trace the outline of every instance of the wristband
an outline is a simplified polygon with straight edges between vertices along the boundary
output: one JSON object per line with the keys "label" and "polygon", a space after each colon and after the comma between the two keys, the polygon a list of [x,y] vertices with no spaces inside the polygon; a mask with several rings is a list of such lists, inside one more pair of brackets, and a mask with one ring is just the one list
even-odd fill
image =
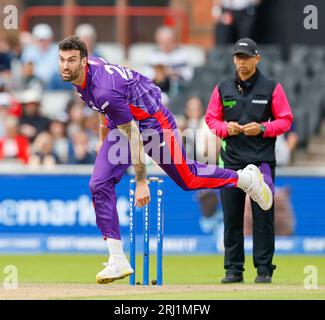
{"label": "wristband", "polygon": [[260,128],[263,133],[267,130],[266,129],[265,125],[261,124],[260,127]]}

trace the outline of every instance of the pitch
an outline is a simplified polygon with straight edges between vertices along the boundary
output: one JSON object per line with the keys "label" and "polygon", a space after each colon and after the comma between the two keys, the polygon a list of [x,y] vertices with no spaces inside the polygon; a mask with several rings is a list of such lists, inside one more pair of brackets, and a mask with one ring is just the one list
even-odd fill
{"label": "pitch", "polygon": [[[130,287],[127,279],[108,285],[95,285],[95,274],[101,267],[101,262],[105,261],[106,256],[92,255],[53,255],[19,256],[11,255],[9,256],[0,256],[0,270],[4,270],[6,266],[11,265],[16,266],[18,273],[18,288],[7,290],[3,285],[6,275],[1,271],[0,299],[105,299],[118,300],[137,299],[141,300],[188,299],[194,300],[217,299],[279,299],[283,300],[300,299],[325,299],[325,256],[276,256],[274,262],[277,266],[271,285],[254,284],[255,272],[252,265],[252,257],[246,257],[245,283],[236,285],[221,285],[220,280],[224,274],[222,256],[164,256],[164,286],[140,286]],[[306,289],[305,284],[311,283],[306,280],[310,274],[306,273],[305,266],[314,266],[317,271],[317,289]],[[151,256],[151,274],[155,275],[155,257]],[[142,282],[141,267],[136,281]],[[137,256],[138,266],[142,265],[141,256]]]}

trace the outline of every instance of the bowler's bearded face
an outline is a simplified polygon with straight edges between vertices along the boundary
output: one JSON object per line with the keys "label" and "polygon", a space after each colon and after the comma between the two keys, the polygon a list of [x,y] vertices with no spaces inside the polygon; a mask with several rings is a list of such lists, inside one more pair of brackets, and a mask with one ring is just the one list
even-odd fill
{"label": "bowler's bearded face", "polygon": [[[61,77],[63,81],[67,82],[71,82],[77,79],[80,75],[83,66],[82,61],[80,58],[80,51],[76,50],[62,51],[60,49],[59,58],[59,68]],[[85,59],[87,58],[82,58]]]}

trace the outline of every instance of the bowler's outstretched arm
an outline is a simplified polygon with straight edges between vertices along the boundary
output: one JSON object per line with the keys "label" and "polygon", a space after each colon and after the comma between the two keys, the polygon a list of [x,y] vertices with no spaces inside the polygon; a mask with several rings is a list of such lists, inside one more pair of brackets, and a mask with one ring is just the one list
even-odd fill
{"label": "bowler's outstretched arm", "polygon": [[149,203],[150,199],[150,192],[147,184],[146,175],[145,156],[142,138],[136,123],[132,120],[130,122],[117,126],[121,133],[125,135],[128,139],[130,147],[131,161],[134,167],[136,180],[137,184],[135,194],[135,205],[141,207]]}

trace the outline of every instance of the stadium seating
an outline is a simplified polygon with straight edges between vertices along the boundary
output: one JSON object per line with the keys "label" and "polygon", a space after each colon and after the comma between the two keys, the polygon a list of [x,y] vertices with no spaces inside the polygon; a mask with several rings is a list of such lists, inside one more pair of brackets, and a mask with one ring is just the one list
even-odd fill
{"label": "stadium seating", "polygon": [[[148,63],[148,60],[152,52],[155,50],[156,46],[154,43],[134,43],[129,47],[128,54],[128,59],[131,67],[136,70],[140,71],[144,70]],[[190,66],[195,67],[201,66],[205,64],[206,58],[205,50],[201,46],[195,45],[184,45],[186,44],[180,46],[186,50],[188,62]]]}
{"label": "stadium seating", "polygon": [[270,61],[278,61],[283,59],[283,53],[282,48],[280,45],[272,44],[262,44],[260,45],[259,46],[259,54],[264,58]]}
{"label": "stadium seating", "polygon": [[302,91],[297,102],[297,106],[300,106],[308,111],[309,115],[309,136],[316,134],[319,130],[321,122],[322,110],[322,106],[324,99],[324,88],[322,84],[316,83],[312,80],[311,82],[304,84],[302,88]]}
{"label": "stadium seating", "polygon": [[67,91],[45,91],[42,97],[41,104],[41,108],[42,114],[48,117],[53,120],[59,120],[63,121],[67,120],[66,117],[65,109],[71,97],[71,92]]}
{"label": "stadium seating", "polygon": [[220,45],[212,49],[208,52],[208,61],[215,62],[213,63],[225,60],[232,60],[231,57],[232,57],[233,47],[232,45],[226,45],[222,46]]}
{"label": "stadium seating", "polygon": [[[297,44],[292,47],[288,62],[284,60],[282,51],[280,46],[276,45],[261,45],[259,50],[262,58],[258,67],[263,73],[280,82],[283,86],[293,110],[299,140],[298,145],[301,147],[305,147],[311,137],[319,132],[321,123],[325,115],[325,46],[306,46]],[[173,97],[170,101],[170,108],[174,113],[182,114],[186,99],[191,96],[195,95],[201,98],[206,107],[208,103],[214,86],[224,79],[228,78],[234,74],[234,67],[232,57],[233,46],[226,45],[224,46],[219,46],[208,51],[206,63],[202,66],[197,66],[194,71],[194,79],[183,86],[183,90],[180,95]]]}
{"label": "stadium seating", "polygon": [[188,62],[192,67],[196,67],[204,65],[206,60],[206,55],[205,51],[201,46],[195,45],[182,45],[181,47],[185,49],[183,50],[186,50]]}
{"label": "stadium seating", "polygon": [[143,71],[147,64],[150,56],[155,47],[155,43],[135,43],[131,45],[130,46],[128,50],[128,57],[129,63],[132,69],[133,69],[140,72]]}
{"label": "stadium seating", "polygon": [[[325,115],[325,46],[309,46],[296,44],[292,46],[288,61],[284,61],[281,48],[277,45],[260,45],[261,62],[258,67],[263,73],[280,82],[283,86],[293,110],[300,147],[305,147],[311,137],[319,132],[321,123]],[[194,75],[193,80],[181,83],[179,95],[171,96],[168,104],[170,109],[177,115],[183,114],[186,101],[190,96],[198,96],[203,102],[204,106],[207,106],[214,87],[221,81],[234,75],[235,70],[232,57],[233,45],[219,46],[210,50],[206,53],[200,46],[190,45],[183,45],[187,52],[189,62],[194,68]],[[123,64],[128,59],[129,66],[143,73],[147,65],[148,58],[155,47],[155,43],[134,43],[129,48],[127,57],[125,50],[119,43],[98,43],[97,48],[107,60],[113,63]],[[64,117],[64,109],[69,99],[69,93],[62,91],[46,92],[42,100],[42,112],[52,119]]]}
{"label": "stadium seating", "polygon": [[289,63],[293,64],[294,65],[298,65],[302,63],[305,63],[309,54],[309,46],[305,45],[296,44],[292,45],[290,52]]}
{"label": "stadium seating", "polygon": [[96,46],[96,48],[103,58],[107,59],[110,63],[123,65],[125,62],[126,56],[124,47],[120,44],[115,42],[98,42]]}

